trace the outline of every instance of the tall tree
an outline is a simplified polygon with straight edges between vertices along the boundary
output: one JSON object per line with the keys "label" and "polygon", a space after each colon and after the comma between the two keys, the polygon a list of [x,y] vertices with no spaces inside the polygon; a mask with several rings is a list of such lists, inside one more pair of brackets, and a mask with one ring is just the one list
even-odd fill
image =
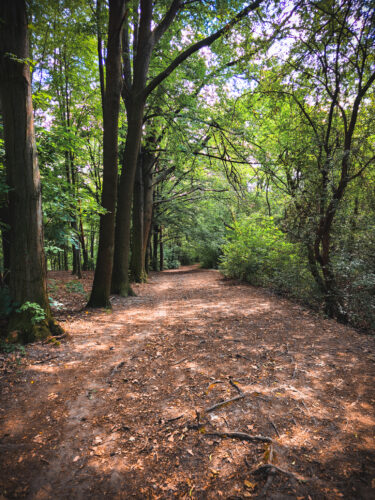
{"label": "tall tree", "polygon": [[106,64],[106,84],[104,92],[103,113],[103,175],[102,206],[107,212],[101,215],[98,253],[93,286],[88,304],[91,307],[111,307],[109,302],[114,248],[114,231],[117,187],[118,165],[118,122],[122,82],[121,75],[121,47],[122,29],[125,11],[125,0],[109,0],[108,42]]}
{"label": "tall tree", "polygon": [[[133,190],[138,157],[141,143],[145,104],[149,96],[177,67],[202,48],[211,45],[251,12],[257,9],[263,0],[256,0],[241,10],[226,24],[212,34],[192,44],[185,49],[180,51],[170,64],[149,82],[150,62],[155,49],[180,12],[185,8],[185,3],[181,0],[173,0],[158,23],[154,3],[150,0],[140,0],[138,10],[138,1],[134,11],[132,33],[130,33],[130,16],[128,11],[125,22],[123,42],[124,75],[123,96],[126,108],[128,129],[124,155],[124,167],[121,172],[116,219],[115,247],[112,280],[112,292],[126,296],[129,292],[129,261],[131,214]],[[130,46],[131,34],[132,34],[134,50],[132,56]]]}
{"label": "tall tree", "polygon": [[10,258],[10,291],[13,300],[20,308],[11,316],[9,328],[13,331],[21,331],[26,340],[48,336],[60,328],[54,321],[51,314],[46,288],[46,269],[43,245],[43,230],[40,180],[35,142],[31,88],[27,13],[25,0],[6,0],[0,3],[0,17],[2,25],[0,32],[0,87],[4,126],[7,181],[9,188]]}

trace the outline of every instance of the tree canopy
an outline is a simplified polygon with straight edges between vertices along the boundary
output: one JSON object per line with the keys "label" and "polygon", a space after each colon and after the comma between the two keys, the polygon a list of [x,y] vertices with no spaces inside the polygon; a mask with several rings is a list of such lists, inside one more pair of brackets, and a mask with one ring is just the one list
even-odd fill
{"label": "tree canopy", "polygon": [[7,110],[10,64],[29,74],[41,185],[45,261],[49,270],[71,270],[78,278],[86,271],[96,271],[89,307],[110,307],[110,293],[131,295],[130,281],[145,281],[150,270],[161,270],[193,262],[221,269],[225,275],[267,287],[301,301],[337,319],[368,330],[375,327],[375,228],[374,155],[375,9],[372,0],[273,1],[211,0],[198,1],[102,0],[34,0],[27,8],[29,53],[18,54],[8,43],[13,26],[4,6],[1,14],[10,27],[0,46],[1,68],[0,188],[2,247],[1,315],[8,317],[29,302],[49,311],[49,306],[40,295],[25,297],[18,291],[24,284],[12,282],[12,260],[26,258],[14,242],[14,183],[11,179],[11,147],[14,124]]}

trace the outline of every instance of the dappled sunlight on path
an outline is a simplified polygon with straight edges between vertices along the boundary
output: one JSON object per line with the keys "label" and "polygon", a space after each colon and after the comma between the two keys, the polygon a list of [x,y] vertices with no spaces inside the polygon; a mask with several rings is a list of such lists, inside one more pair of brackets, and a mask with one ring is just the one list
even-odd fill
{"label": "dappled sunlight on path", "polygon": [[[28,363],[21,374],[13,373],[3,377],[3,405],[0,450],[7,475],[0,480],[4,497],[51,498],[235,498],[286,495],[291,498],[371,498],[375,491],[374,440],[374,340],[263,290],[222,279],[219,273],[190,267],[152,275],[148,284],[136,285],[137,296],[128,298],[113,297],[113,312],[91,310],[74,316],[65,325],[73,337],[57,349],[37,344],[28,348]],[[272,439],[272,443],[224,438],[223,432],[239,431]],[[277,466],[272,475],[251,473],[264,462]],[[238,397],[234,401],[211,410],[211,406]]]}

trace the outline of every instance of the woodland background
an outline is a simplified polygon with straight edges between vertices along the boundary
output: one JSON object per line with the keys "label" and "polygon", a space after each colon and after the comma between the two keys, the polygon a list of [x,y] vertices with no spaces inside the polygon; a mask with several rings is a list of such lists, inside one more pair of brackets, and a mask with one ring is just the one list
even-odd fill
{"label": "woodland background", "polygon": [[[8,111],[11,91],[16,102],[21,102],[25,79],[17,80],[17,69],[31,73],[32,109],[41,182],[45,260],[49,270],[72,270],[71,287],[79,291],[82,271],[96,270],[89,306],[109,307],[109,293],[132,294],[128,281],[145,282],[149,270],[164,270],[195,262],[222,270],[225,276],[237,278],[287,295],[344,322],[369,331],[375,327],[375,194],[374,153],[375,9],[372,0],[258,1],[249,4],[239,0],[170,1],[36,0],[27,5],[20,1],[2,4],[0,18],[24,25],[24,53],[18,54],[12,48],[12,34],[3,22],[1,41],[0,187],[2,250],[1,316],[10,331],[20,330],[14,316],[35,327],[61,307],[49,288],[49,304],[41,299],[22,280],[11,280],[31,251],[12,243],[29,223],[16,212],[17,199],[27,196],[12,178],[13,163],[6,143],[18,112]],[[30,340],[43,333],[34,330],[23,338]],[[45,270],[41,264],[42,288],[46,289]],[[25,173],[37,170],[24,164]]]}

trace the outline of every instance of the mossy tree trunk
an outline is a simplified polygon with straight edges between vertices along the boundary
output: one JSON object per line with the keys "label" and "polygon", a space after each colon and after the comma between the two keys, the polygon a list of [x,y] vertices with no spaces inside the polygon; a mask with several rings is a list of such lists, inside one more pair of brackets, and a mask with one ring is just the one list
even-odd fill
{"label": "mossy tree trunk", "polygon": [[34,130],[30,70],[28,63],[29,51],[28,45],[26,4],[24,0],[1,0],[0,7],[1,28],[0,33],[0,90],[3,112],[7,183],[9,187],[10,258],[10,278],[9,282],[11,297],[19,307],[27,303],[37,304],[42,312],[41,318],[37,323],[31,307],[20,314],[16,309],[10,319],[9,326],[13,339],[27,341],[45,337],[61,330],[54,322],[50,310],[46,286],[46,266],[43,245],[43,229],[40,178],[37,157]]}

